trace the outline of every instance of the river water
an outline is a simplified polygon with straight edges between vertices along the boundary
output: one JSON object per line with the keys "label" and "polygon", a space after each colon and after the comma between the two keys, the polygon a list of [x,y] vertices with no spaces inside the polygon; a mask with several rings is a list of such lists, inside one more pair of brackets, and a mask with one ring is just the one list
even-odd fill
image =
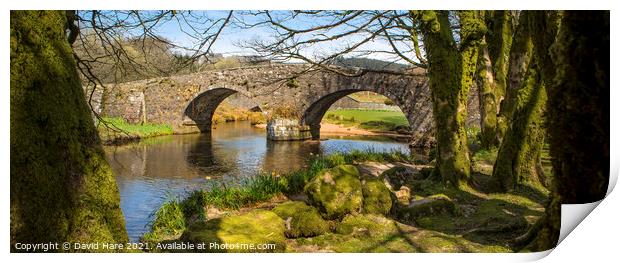
{"label": "river water", "polygon": [[263,171],[274,171],[284,173],[303,168],[313,155],[337,152],[346,152],[356,149],[362,150],[371,148],[377,151],[387,151],[396,150],[408,153],[407,144],[376,136],[322,136],[323,141],[286,141],[274,142],[266,140],[265,130],[253,127],[247,122],[231,122],[216,125],[211,134],[198,134],[165,136],[145,139],[139,142],[126,145],[105,147],[107,157],[115,174],[121,197],[121,207],[125,217],[128,234],[131,241],[137,241],[147,230],[153,214],[163,202],[174,197],[182,197],[185,193],[194,189],[205,188],[208,181],[219,181],[234,183]]}

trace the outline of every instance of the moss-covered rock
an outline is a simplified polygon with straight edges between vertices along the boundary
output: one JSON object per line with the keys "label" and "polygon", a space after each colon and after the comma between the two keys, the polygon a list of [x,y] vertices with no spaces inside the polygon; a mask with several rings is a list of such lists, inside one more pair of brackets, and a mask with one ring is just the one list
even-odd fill
{"label": "moss-covered rock", "polygon": [[361,210],[363,197],[361,188],[361,183],[359,179],[359,172],[356,167],[349,165],[341,165],[330,169],[326,169],[321,172],[311,181],[305,187],[305,191],[313,205],[318,207],[323,217],[327,219],[334,219],[341,218],[347,214],[353,213],[357,213]]}
{"label": "moss-covered rock", "polygon": [[[214,219],[204,222],[198,222],[191,225],[182,236],[180,240],[197,244],[202,243],[208,244],[205,250],[198,250],[198,252],[279,252],[284,251],[286,238],[284,234],[285,230],[285,222],[276,214],[270,211],[262,210],[258,209],[244,214]],[[267,249],[258,249],[257,245],[274,244],[275,247]],[[210,247],[209,244],[218,243],[219,247]]]}
{"label": "moss-covered rock", "polygon": [[370,178],[362,181],[363,207],[363,212],[373,214],[380,214],[387,215],[390,211],[392,207],[392,196],[390,191],[383,181],[379,179],[374,178],[370,179]]}
{"label": "moss-covered rock", "polygon": [[353,234],[357,236],[377,236],[382,235],[396,231],[396,226],[395,222],[384,217],[379,215],[365,214],[361,214],[359,215],[348,215],[336,226],[335,233],[346,235]]}
{"label": "moss-covered rock", "polygon": [[434,195],[419,200],[413,201],[407,206],[399,207],[396,212],[398,217],[404,220],[413,220],[423,216],[427,216],[435,214],[444,213],[457,214],[458,210],[454,202],[448,197],[442,194]]}
{"label": "moss-covered rock", "polygon": [[314,207],[306,205],[304,202],[294,201],[283,203],[275,207],[272,211],[282,218],[285,222],[286,229],[285,233],[287,237],[293,238],[302,237],[311,237],[323,234],[329,231],[329,222],[325,221]]}

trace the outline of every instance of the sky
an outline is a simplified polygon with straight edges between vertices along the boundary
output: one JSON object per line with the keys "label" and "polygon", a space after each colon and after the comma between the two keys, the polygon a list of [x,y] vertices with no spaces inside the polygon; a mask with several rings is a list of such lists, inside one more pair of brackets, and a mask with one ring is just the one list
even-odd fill
{"label": "sky", "polygon": [[[157,34],[180,46],[195,48],[204,36],[192,32],[201,31],[211,23],[206,21],[205,17],[214,20],[225,18],[229,11],[216,11],[179,11],[174,18],[170,16],[165,22],[156,24],[153,31]],[[257,17],[245,11],[234,11],[233,16],[233,23],[229,23],[222,31],[212,48],[212,53],[221,53],[225,56],[236,55],[250,55],[257,54],[252,50],[238,45],[258,38],[267,41],[274,41],[275,28],[266,27],[240,28],[236,22],[242,20],[249,23],[262,21],[262,17]],[[326,55],[340,50],[364,38],[365,34],[357,34],[326,43],[312,45],[300,50],[304,56],[315,57],[319,54]],[[336,17],[299,16],[285,25],[294,28],[305,28],[315,25],[328,23],[334,21]],[[384,39],[376,39],[361,46],[361,50],[392,50],[389,42]],[[399,62],[404,62],[393,54],[380,53],[360,55],[364,57]],[[339,34],[350,28],[345,25],[333,30],[321,33],[330,34]],[[305,39],[318,36],[305,34],[300,38]],[[273,12],[274,18],[286,13]],[[208,31],[214,33],[219,26]],[[199,39],[192,38],[193,34]],[[146,18],[149,13],[145,13]],[[407,54],[412,57],[412,54]],[[177,52],[186,53],[182,51]]]}

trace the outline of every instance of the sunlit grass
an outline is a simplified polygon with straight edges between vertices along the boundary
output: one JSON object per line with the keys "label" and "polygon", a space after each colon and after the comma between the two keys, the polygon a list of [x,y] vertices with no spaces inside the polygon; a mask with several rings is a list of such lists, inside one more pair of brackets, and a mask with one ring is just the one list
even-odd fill
{"label": "sunlit grass", "polygon": [[404,114],[400,111],[354,109],[340,109],[336,110],[329,110],[325,115],[322,121],[329,123],[347,126],[356,126],[366,130],[377,131],[392,131],[401,126],[409,126],[408,121]]}
{"label": "sunlit grass", "polygon": [[125,121],[124,119],[115,117],[114,118],[104,117],[103,120],[105,123],[99,123],[98,128],[99,133],[102,139],[107,140],[112,140],[117,138],[130,137],[144,138],[162,135],[169,135],[173,134],[173,130],[170,125],[149,123],[141,124],[131,124]]}

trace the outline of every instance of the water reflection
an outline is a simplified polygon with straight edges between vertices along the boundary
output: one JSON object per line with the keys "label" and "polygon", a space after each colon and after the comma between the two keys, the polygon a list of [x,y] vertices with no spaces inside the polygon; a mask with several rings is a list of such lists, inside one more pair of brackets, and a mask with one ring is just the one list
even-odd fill
{"label": "water reflection", "polygon": [[107,157],[115,173],[121,196],[121,207],[125,215],[127,231],[132,241],[136,241],[146,230],[146,225],[150,220],[150,215],[169,197],[182,195],[190,190],[206,187],[208,181],[222,181],[230,183],[238,182],[243,178],[256,175],[260,171],[277,171],[283,173],[303,168],[309,158],[318,154],[327,154],[339,151],[346,152],[351,150],[372,148],[378,151],[398,150],[408,152],[406,145],[383,138],[358,136],[354,137],[344,136],[325,136],[328,140],[318,142],[311,141],[272,142],[265,139],[264,130],[252,127],[246,122],[224,123],[216,126],[211,135],[201,134],[168,136],[145,139],[138,143],[115,147],[106,147]]}

